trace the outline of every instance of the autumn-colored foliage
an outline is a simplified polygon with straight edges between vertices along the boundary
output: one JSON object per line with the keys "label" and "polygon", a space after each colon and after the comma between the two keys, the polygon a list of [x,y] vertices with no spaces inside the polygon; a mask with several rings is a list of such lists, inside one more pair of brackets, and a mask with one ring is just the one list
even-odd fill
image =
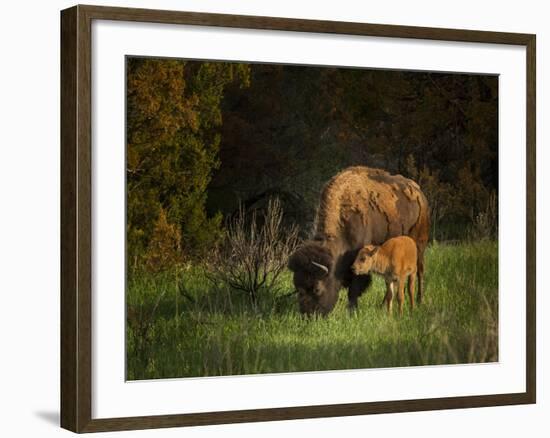
{"label": "autumn-colored foliage", "polygon": [[156,222],[144,256],[146,267],[153,272],[157,272],[167,267],[178,264],[182,261],[183,255],[181,249],[181,234],[180,229],[177,225],[169,223],[167,220],[165,209],[160,209],[159,217]]}
{"label": "autumn-colored foliage", "polygon": [[181,238],[181,251],[183,257],[191,257],[201,253],[219,237],[221,220],[220,214],[207,215],[204,207],[207,197],[207,188],[213,172],[219,165],[218,151],[220,142],[219,127],[222,122],[221,103],[225,87],[233,82],[243,85],[248,84],[248,66],[239,64],[211,63],[189,63],[179,60],[139,58],[129,58],[127,62],[127,232],[129,259],[135,259],[151,251],[151,241],[160,220],[167,222],[165,227],[176,226]]}

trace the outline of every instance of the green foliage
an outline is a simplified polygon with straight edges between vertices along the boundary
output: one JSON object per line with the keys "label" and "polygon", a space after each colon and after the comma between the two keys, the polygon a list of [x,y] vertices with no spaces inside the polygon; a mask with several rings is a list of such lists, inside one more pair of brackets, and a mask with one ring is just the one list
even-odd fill
{"label": "green foliage", "polygon": [[189,63],[179,60],[128,58],[127,65],[127,234],[129,260],[136,262],[149,248],[155,225],[161,214],[165,212],[167,223],[176,225],[181,236],[181,250],[187,259],[204,253],[219,237],[221,218],[219,214],[207,215],[204,207],[213,170],[219,166],[218,154],[220,142],[219,128],[222,122],[221,103],[225,87],[234,81],[245,86],[248,82],[248,65],[217,63]]}
{"label": "green foliage", "polygon": [[[412,313],[407,309],[403,318],[389,317],[380,306],[384,292],[383,280],[377,278],[366,295],[360,298],[358,313],[349,316],[344,291],[334,312],[327,318],[308,320],[298,315],[296,295],[288,295],[293,289],[290,272],[285,273],[283,289],[275,296],[267,296],[253,310],[246,296],[233,294],[228,288],[213,288],[200,267],[193,267],[183,274],[166,272],[157,274],[136,271],[129,277],[127,343],[128,376],[130,380],[158,378],[288,372],[321,370],[486,362],[498,361],[498,249],[495,241],[484,241],[469,244],[449,245],[436,244],[429,246],[426,255],[426,300]],[[139,327],[150,327],[144,331]]]}

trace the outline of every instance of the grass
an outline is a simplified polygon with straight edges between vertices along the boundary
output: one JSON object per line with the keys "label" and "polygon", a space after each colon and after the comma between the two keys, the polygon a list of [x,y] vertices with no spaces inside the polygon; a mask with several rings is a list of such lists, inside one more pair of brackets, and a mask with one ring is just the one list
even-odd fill
{"label": "grass", "polygon": [[360,298],[358,311],[353,315],[348,314],[346,293],[342,291],[337,307],[327,318],[308,320],[301,317],[297,310],[296,296],[288,295],[293,289],[291,273],[285,272],[279,293],[263,293],[258,308],[253,309],[239,293],[213,284],[198,267],[179,273],[170,272],[161,274],[132,273],[128,279],[127,372],[129,380],[144,379],[291,372],[324,370],[489,362],[498,361],[498,247],[496,242],[482,241],[452,245],[433,244],[427,250],[424,303],[411,313],[407,307],[403,317],[398,317],[395,305],[393,316],[388,316],[380,306],[384,293],[384,282],[377,277],[368,292]]}

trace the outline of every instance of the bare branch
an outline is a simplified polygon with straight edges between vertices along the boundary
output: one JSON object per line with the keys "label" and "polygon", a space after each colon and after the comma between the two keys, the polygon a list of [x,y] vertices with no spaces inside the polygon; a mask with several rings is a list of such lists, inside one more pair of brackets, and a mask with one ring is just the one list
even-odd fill
{"label": "bare branch", "polygon": [[259,218],[255,211],[248,215],[241,205],[237,214],[226,224],[226,236],[223,242],[216,248],[210,264],[211,274],[209,278],[224,283],[233,289],[245,292],[253,304],[257,303],[261,291],[274,289],[280,276],[284,270],[289,257],[296,248],[299,242],[297,226],[293,226],[288,229],[283,229],[283,210],[278,197],[269,201],[265,213]]}

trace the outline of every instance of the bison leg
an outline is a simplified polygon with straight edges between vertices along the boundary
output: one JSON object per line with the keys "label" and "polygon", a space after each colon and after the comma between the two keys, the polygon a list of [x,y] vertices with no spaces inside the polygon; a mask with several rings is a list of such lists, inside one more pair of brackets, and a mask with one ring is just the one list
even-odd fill
{"label": "bison leg", "polygon": [[404,293],[405,283],[406,277],[403,276],[399,278],[398,283],[398,291],[397,298],[399,309],[399,313],[401,317],[403,314],[404,297]]}
{"label": "bison leg", "polygon": [[394,292],[394,282],[391,280],[387,281],[386,282],[386,295],[384,299],[383,304],[385,301],[388,314],[392,314],[392,304]]}
{"label": "bison leg", "polygon": [[370,285],[372,280],[371,275],[354,275],[351,281],[348,291],[348,309],[351,311],[356,310],[358,303],[358,299],[363,293]]}
{"label": "bison leg", "polygon": [[386,306],[389,310],[390,305],[390,301],[391,301],[393,297],[393,293],[391,287],[391,283],[387,281],[386,282],[386,292],[382,301],[380,305],[382,307]]}

